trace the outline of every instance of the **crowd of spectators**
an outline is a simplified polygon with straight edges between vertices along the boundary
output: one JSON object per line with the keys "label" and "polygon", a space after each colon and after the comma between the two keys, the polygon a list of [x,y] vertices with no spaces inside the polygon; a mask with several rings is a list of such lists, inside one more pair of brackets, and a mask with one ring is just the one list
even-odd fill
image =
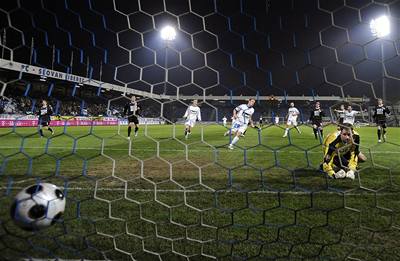
{"label": "crowd of spectators", "polygon": [[0,97],[0,114],[27,114],[32,113],[32,102],[29,98],[23,97]]}

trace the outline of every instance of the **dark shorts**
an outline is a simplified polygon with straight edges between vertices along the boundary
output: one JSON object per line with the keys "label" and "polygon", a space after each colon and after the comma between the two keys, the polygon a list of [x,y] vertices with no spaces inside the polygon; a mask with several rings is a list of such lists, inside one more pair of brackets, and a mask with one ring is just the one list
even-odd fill
{"label": "dark shorts", "polygon": [[341,125],[343,125],[344,118],[339,118],[338,123]]}
{"label": "dark shorts", "polygon": [[376,121],[377,126],[381,126],[382,128],[386,128],[387,126],[386,125],[386,121],[385,120],[379,121],[380,120]]}
{"label": "dark shorts", "polygon": [[49,126],[51,121],[51,120],[47,118],[42,118],[44,119],[39,118],[38,125],[45,126]]}
{"label": "dark shorts", "polygon": [[140,124],[139,123],[139,121],[137,116],[135,115],[130,115],[132,116],[128,116],[128,123]]}
{"label": "dark shorts", "polygon": [[322,127],[322,122],[320,121],[316,121],[312,122],[312,125],[316,125],[318,127]]}

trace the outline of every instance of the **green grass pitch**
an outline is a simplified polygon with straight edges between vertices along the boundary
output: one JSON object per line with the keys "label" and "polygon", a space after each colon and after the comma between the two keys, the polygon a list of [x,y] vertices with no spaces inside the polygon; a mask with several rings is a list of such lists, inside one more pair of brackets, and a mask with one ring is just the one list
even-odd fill
{"label": "green grass pitch", "polygon": [[[301,126],[302,135],[291,129],[289,138],[282,138],[283,126],[266,126],[260,132],[251,128],[232,151],[226,148],[230,137],[223,137],[225,127],[211,124],[196,126],[188,140],[183,139],[183,125],[149,125],[140,127],[139,135],[129,142],[126,138],[126,127],[75,127],[55,128],[56,136],[44,130],[46,138],[39,138],[36,128],[0,128],[0,259],[43,258],[138,260],[204,260],[216,258],[222,260],[242,259],[263,260],[281,260],[306,258],[310,260],[342,260],[348,258],[360,260],[400,260],[400,128],[388,128],[387,142],[377,144],[376,128],[364,127],[356,129],[361,135],[361,150],[369,159],[359,165],[359,176],[354,180],[332,180],[317,171],[323,155],[320,140],[315,140],[311,127]],[[39,180],[50,182],[64,188],[67,195],[67,204],[63,222],[34,233],[21,230],[13,224],[9,212],[13,196],[22,188]],[[324,128],[325,135],[335,130],[335,126],[331,125]]]}

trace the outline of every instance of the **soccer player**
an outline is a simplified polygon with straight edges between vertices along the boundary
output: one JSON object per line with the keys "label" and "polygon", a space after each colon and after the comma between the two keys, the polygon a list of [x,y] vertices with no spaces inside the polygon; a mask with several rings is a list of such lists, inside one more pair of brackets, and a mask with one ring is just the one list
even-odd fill
{"label": "soccer player", "polygon": [[289,129],[289,128],[292,124],[296,129],[299,134],[301,134],[301,132],[297,125],[297,118],[300,113],[298,109],[295,107],[294,106],[294,102],[291,102],[290,104],[290,108],[288,109],[288,113],[286,117],[287,119],[286,128],[283,137],[287,137],[287,136]]}
{"label": "soccer player", "polygon": [[39,109],[39,115],[38,124],[40,137],[44,137],[42,128],[44,127],[51,132],[52,135],[54,135],[54,131],[50,126],[51,116],[53,112],[51,105],[47,104],[47,101],[42,99],[41,106]]}
{"label": "soccer player", "polygon": [[251,125],[250,126],[254,128],[254,124],[252,120],[252,116],[254,113],[254,109],[253,107],[255,103],[255,99],[251,98],[248,102],[247,104],[242,104],[236,107],[233,111],[233,116],[234,120],[233,125],[231,129],[231,133],[235,133],[235,136],[232,140],[228,147],[228,148],[232,150],[233,149],[235,144],[239,141],[240,136],[245,132],[248,126],[249,123]]}
{"label": "soccer player", "polygon": [[354,179],[356,170],[358,163],[359,135],[353,132],[352,125],[348,123],[344,123],[341,127],[339,135],[336,131],[328,135],[324,141],[324,159],[321,167],[323,171],[333,178],[340,179],[347,178]]}
{"label": "soccer player", "polygon": [[340,104],[340,108],[339,110],[335,109],[334,108],[334,112],[338,113],[338,126],[339,124],[338,130],[340,130],[340,126],[343,124],[345,116],[345,107],[343,103],[341,106]]}
{"label": "soccer player", "polygon": [[347,123],[353,126],[354,124],[356,115],[361,114],[361,111],[352,110],[352,106],[350,105],[348,105],[347,108],[347,110],[345,110],[344,115],[343,124]]}
{"label": "soccer player", "polygon": [[312,125],[315,138],[316,139],[318,139],[318,135],[320,135],[321,139],[323,137],[322,118],[323,117],[325,116],[324,111],[320,108],[320,104],[318,101],[315,105],[315,107],[311,112],[310,117],[310,121]]}
{"label": "soccer player", "polygon": [[197,100],[193,100],[192,103],[187,109],[183,117],[186,118],[185,126],[185,130],[184,134],[186,140],[191,133],[191,129],[195,126],[196,120],[201,121],[201,112],[199,107],[198,106],[198,102]]}
{"label": "soccer player", "polygon": [[279,115],[277,115],[274,117],[274,121],[275,125],[279,125]]}
{"label": "soccer player", "polygon": [[129,102],[124,106],[124,110],[123,113],[124,117],[127,116],[128,122],[128,134],[127,139],[130,140],[130,138],[132,126],[134,126],[134,134],[136,138],[138,134],[139,126],[138,113],[140,108],[138,106],[135,96],[132,96]]}
{"label": "soccer player", "polygon": [[264,117],[260,116],[259,121],[259,127],[262,127],[263,125],[263,118]]}
{"label": "soccer player", "polygon": [[223,123],[223,126],[226,127],[227,123],[227,119],[225,115],[222,119]]}
{"label": "soccer player", "polygon": [[386,119],[390,114],[390,110],[386,107],[384,106],[382,98],[377,100],[378,103],[374,110],[373,119],[374,117],[377,126],[377,130],[378,140],[379,143],[382,142],[381,138],[381,134],[383,134],[383,140],[386,141],[386,127],[387,129],[386,123]]}

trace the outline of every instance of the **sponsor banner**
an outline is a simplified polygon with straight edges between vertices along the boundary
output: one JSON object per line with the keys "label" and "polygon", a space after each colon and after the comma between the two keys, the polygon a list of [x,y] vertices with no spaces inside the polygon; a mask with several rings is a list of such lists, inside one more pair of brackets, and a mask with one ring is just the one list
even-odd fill
{"label": "sponsor banner", "polygon": [[12,120],[16,119],[33,120],[37,120],[38,117],[34,115],[30,115],[8,114],[0,114],[0,120]]}
{"label": "sponsor banner", "polygon": [[[165,120],[164,120],[160,118],[143,118],[139,117],[139,124],[142,125],[152,125],[165,124]],[[128,125],[128,121],[125,119],[119,121],[120,123],[120,125]]]}
{"label": "sponsor banner", "polygon": [[[125,119],[120,119],[113,117],[100,117],[102,118],[80,117],[82,116],[74,117],[64,116],[60,117],[56,116],[52,116],[50,126],[93,126],[111,126],[120,124],[121,125],[127,125],[128,121]],[[38,122],[38,117],[30,115],[0,115],[0,127],[31,127],[37,126]],[[165,120],[158,118],[139,118],[139,124],[149,125],[160,124],[165,124]]]}
{"label": "sponsor banner", "polygon": [[[74,120],[53,120],[50,122],[50,126],[66,126],[64,125],[71,126],[107,126],[118,125],[118,120],[111,121],[111,120],[107,121],[97,120],[78,120],[72,119]],[[18,119],[16,120],[4,119],[0,119],[0,127],[14,127],[12,126],[21,127],[32,127],[37,126],[38,122],[38,120],[22,120]]]}

